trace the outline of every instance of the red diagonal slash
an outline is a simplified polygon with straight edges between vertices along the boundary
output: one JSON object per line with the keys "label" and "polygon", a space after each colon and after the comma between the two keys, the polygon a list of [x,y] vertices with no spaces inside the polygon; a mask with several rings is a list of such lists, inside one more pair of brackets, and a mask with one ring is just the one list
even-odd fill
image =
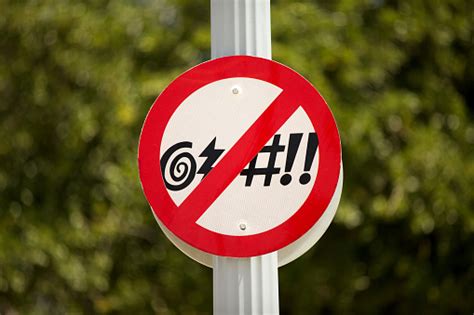
{"label": "red diagonal slash", "polygon": [[253,124],[192,192],[188,196],[177,209],[172,221],[172,225],[184,225],[188,226],[195,223],[198,219],[211,205],[239,174],[242,170],[258,153],[269,140],[292,115],[297,109],[299,105],[290,94],[288,91],[283,91]]}
{"label": "red diagonal slash", "polygon": [[[336,194],[337,186],[342,180],[340,171],[342,165],[340,139],[334,119],[325,101],[310,83],[294,71],[273,61],[249,56],[229,56],[204,63],[184,73],[171,83],[156,100],[146,118],[140,138],[138,161],[143,189],[157,219],[181,240],[199,250],[216,255],[232,257],[252,257],[279,250],[299,239],[309,231],[323,233],[326,227],[316,224],[327,210],[334,211],[335,204],[331,204],[332,200],[338,200]],[[259,234],[233,236],[215,232],[198,225],[197,221],[229,186],[241,171],[300,106],[304,109],[319,139],[319,161],[317,175],[309,196],[292,216],[278,226]],[[251,126],[213,169],[178,207],[166,188],[159,162],[162,142],[166,127],[175,112],[190,95],[208,84],[222,79],[246,77],[265,81],[284,90],[259,118]],[[302,248],[291,247],[289,251],[294,254]],[[196,257],[185,250],[192,258]]]}

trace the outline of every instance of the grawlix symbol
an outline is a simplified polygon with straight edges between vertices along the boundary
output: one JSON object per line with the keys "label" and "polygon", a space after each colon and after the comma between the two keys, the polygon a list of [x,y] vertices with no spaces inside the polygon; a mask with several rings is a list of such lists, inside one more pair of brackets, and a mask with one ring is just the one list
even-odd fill
{"label": "grawlix symbol", "polygon": [[[210,172],[216,162],[224,152],[226,150],[216,148],[217,137],[215,137],[198,156],[205,159],[197,171],[197,161],[190,152],[193,145],[191,142],[184,141],[175,144],[166,150],[160,161],[161,169],[166,188],[173,191],[178,191],[184,189],[190,185],[195,178],[196,174],[202,174],[202,179]],[[280,143],[281,135],[277,134],[273,137],[271,144],[264,146],[260,151],[250,162],[247,167],[240,172],[240,176],[245,176],[245,187],[251,187],[255,176],[264,176],[264,186],[270,186],[274,175],[280,174],[281,168],[276,166],[277,155],[286,151],[286,159],[284,167],[283,174],[280,179],[280,183],[285,186],[291,184],[293,165],[303,137],[303,133],[294,133],[289,135],[289,139],[287,147]],[[306,147],[306,151],[303,174],[299,176],[299,184],[304,185],[309,183],[311,179],[310,170],[313,163],[319,142],[316,133],[309,133]],[[268,154],[268,161],[265,167],[257,167],[258,157],[263,154]]]}
{"label": "grawlix symbol", "polygon": [[205,177],[212,168],[214,164],[224,151],[223,149],[217,149],[215,148],[216,140],[216,136],[198,157],[207,157],[207,158],[204,162],[200,168],[197,173],[199,174],[203,174],[203,178]]}
{"label": "grawlix symbol", "polygon": [[[271,183],[272,175],[280,173],[280,168],[275,168],[275,165],[277,154],[284,151],[285,147],[279,144],[280,139],[280,135],[276,135],[273,137],[273,141],[271,145],[263,147],[263,149],[252,160],[249,164],[247,168],[241,171],[240,175],[246,176],[245,186],[251,186],[254,175],[265,175],[264,186],[269,186]],[[256,168],[257,159],[259,154],[264,152],[269,154],[269,157],[267,167],[263,168]]]}
{"label": "grawlix symbol", "polygon": [[[170,163],[169,172],[166,172],[166,167],[173,154],[180,150],[188,148],[188,149],[192,148],[192,142],[180,142],[170,147],[163,155],[160,162],[161,169],[165,183],[167,189],[174,191],[182,190],[188,186],[193,180],[196,174],[196,162],[193,156],[188,152],[181,152],[174,156]],[[172,181],[169,181],[165,174],[168,174]]]}
{"label": "grawlix symbol", "polygon": [[[285,167],[285,172],[291,172],[292,167],[294,163],[295,158],[303,135],[302,133],[298,133],[296,134],[290,134],[287,156]],[[289,174],[284,174],[281,178],[280,180],[281,184],[286,186],[287,185],[291,182],[292,178],[293,177]]]}

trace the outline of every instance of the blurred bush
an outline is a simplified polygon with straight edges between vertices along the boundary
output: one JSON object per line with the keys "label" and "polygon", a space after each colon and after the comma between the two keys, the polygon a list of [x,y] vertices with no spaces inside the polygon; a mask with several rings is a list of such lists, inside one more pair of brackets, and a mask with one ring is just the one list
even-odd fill
{"label": "blurred bush", "polygon": [[[204,314],[212,311],[212,272],[185,257],[160,233],[142,193],[137,174],[136,151],[141,124],[155,96],[183,70],[210,58],[209,7],[208,0],[71,1],[0,0],[0,245],[0,314]],[[343,198],[334,223],[316,247],[296,261],[280,270],[281,314],[471,314],[474,310],[474,127],[473,123],[474,93],[473,2],[466,0],[366,0],[308,1],[274,0],[272,4],[273,58],[294,68],[315,84],[333,109],[342,136],[345,173]]]}

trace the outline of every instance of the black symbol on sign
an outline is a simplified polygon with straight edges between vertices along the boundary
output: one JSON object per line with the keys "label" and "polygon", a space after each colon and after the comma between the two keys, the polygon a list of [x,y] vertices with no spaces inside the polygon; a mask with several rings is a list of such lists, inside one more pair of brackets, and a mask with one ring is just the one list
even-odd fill
{"label": "black symbol on sign", "polygon": [[[299,133],[295,134],[290,134],[287,157],[285,167],[285,172],[290,173],[295,160],[296,154],[298,150],[303,134],[302,133]],[[293,177],[289,174],[284,174],[281,178],[280,180],[281,184],[286,186],[287,185],[291,182],[292,178]]]}
{"label": "black symbol on sign", "polygon": [[270,186],[272,177],[275,174],[279,174],[281,168],[275,168],[275,163],[277,154],[284,151],[286,147],[279,145],[280,135],[275,135],[272,144],[268,146],[263,147],[260,153],[269,153],[268,163],[266,168],[256,168],[258,153],[252,160],[249,164],[247,168],[241,171],[240,175],[246,176],[245,186],[251,186],[254,175],[265,175],[264,186]]}
{"label": "black symbol on sign", "polygon": [[[188,186],[193,180],[196,174],[196,162],[193,156],[188,152],[182,152],[174,156],[169,167],[169,172],[166,172],[166,167],[171,157],[178,151],[184,149],[192,149],[192,142],[180,142],[170,147],[163,155],[160,162],[161,169],[165,183],[167,189],[174,191],[182,190]],[[166,174],[168,174],[172,181],[168,181]]]}
{"label": "black symbol on sign", "polygon": [[308,183],[311,179],[311,175],[309,173],[309,169],[310,171],[316,152],[319,143],[317,135],[314,133],[310,133],[309,136],[307,146],[305,162],[304,169],[305,173],[302,174],[299,179],[299,182],[304,185]]}
{"label": "black symbol on sign", "polygon": [[217,149],[215,148],[216,142],[216,136],[203,151],[199,156],[200,157],[207,157],[207,158],[204,162],[200,168],[197,173],[199,174],[203,174],[203,178],[208,174],[210,170],[212,170],[214,164],[224,151],[223,149]]}
{"label": "black symbol on sign", "polygon": [[[193,155],[189,152],[192,148],[193,143],[186,141],[177,143],[167,149],[160,160],[160,164],[163,178],[167,189],[174,191],[178,191],[184,189],[190,185],[198,174],[203,174],[201,180],[210,172],[217,161],[225,150],[216,148],[216,136],[198,156],[206,159],[197,170],[197,162]],[[285,151],[285,146],[280,144],[281,135],[277,134],[273,138],[272,143],[263,147],[260,151],[251,161],[246,168],[240,172],[240,176],[245,176],[245,186],[248,187],[252,185],[254,177],[260,175],[264,176],[264,186],[270,186],[273,176],[280,174],[280,167],[276,167],[276,161],[278,154]],[[289,135],[284,172],[280,179],[280,183],[285,186],[289,185],[292,181],[293,165],[303,137],[303,133],[295,133]],[[299,176],[299,183],[306,186],[311,180],[311,176],[309,172],[313,163],[319,142],[316,133],[309,133],[306,147],[304,167],[304,173]],[[259,155],[264,153],[269,155],[266,167],[257,167],[257,162]]]}

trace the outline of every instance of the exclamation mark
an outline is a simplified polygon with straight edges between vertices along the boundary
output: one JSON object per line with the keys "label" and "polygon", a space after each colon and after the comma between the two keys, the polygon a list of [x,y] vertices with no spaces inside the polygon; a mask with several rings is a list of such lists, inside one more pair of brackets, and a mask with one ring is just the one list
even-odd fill
{"label": "exclamation mark", "polygon": [[[289,140],[288,147],[287,157],[285,167],[285,172],[288,173],[290,172],[294,163],[296,154],[298,150],[303,134],[302,133],[299,133],[295,134],[290,134]],[[280,180],[281,184],[285,186],[289,184],[292,180],[292,176],[289,174],[284,174],[281,178]]]}
{"label": "exclamation mark", "polygon": [[309,133],[305,162],[304,169],[305,173],[302,174],[299,179],[300,183],[303,185],[308,184],[311,179],[311,175],[308,173],[311,168],[315,155],[319,142],[316,133]]}

